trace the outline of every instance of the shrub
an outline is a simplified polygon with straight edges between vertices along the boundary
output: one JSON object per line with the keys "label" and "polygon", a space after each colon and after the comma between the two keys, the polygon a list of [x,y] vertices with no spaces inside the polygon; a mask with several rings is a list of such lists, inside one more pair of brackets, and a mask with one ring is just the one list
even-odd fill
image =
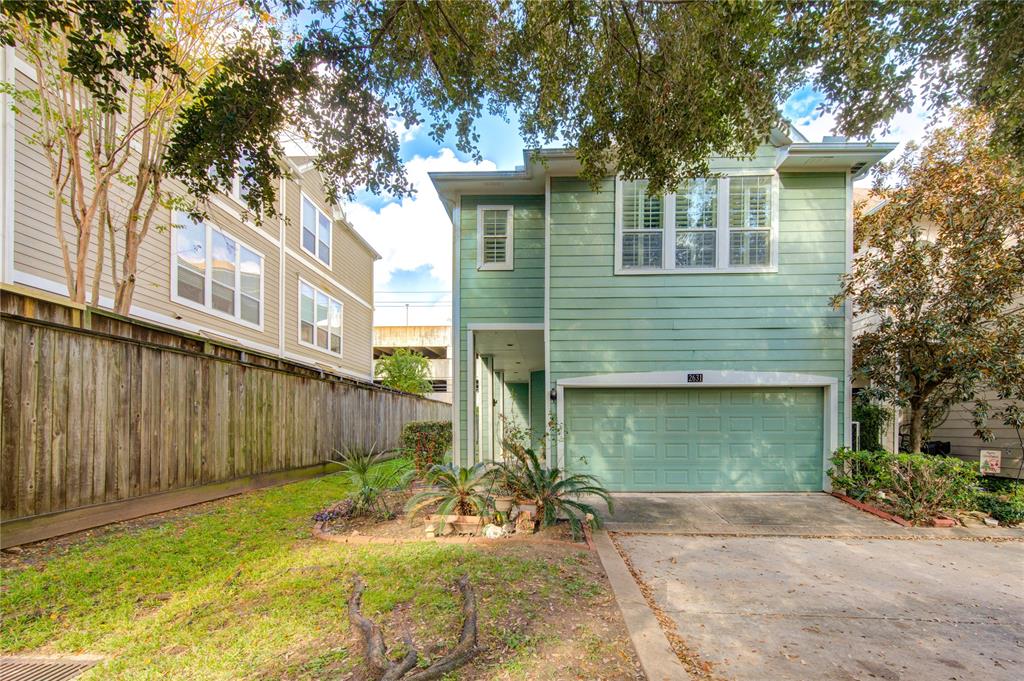
{"label": "shrub", "polygon": [[444,457],[451,447],[452,441],[452,421],[417,421],[408,423],[403,427],[401,437],[402,447],[412,459],[414,467],[420,476],[425,475],[433,466],[443,463]]}
{"label": "shrub", "polygon": [[1016,481],[1002,480],[997,483],[990,482],[993,478],[984,478],[981,485],[986,490],[978,493],[976,507],[1002,523],[1009,524],[1018,524],[1024,522],[1024,484]]}
{"label": "shrub", "polygon": [[834,487],[845,489],[850,496],[875,502],[880,501],[895,513],[913,522],[925,521],[942,513],[973,507],[978,474],[977,466],[953,457],[947,457],[885,452],[853,451],[843,447],[833,456],[833,468],[828,472]]}

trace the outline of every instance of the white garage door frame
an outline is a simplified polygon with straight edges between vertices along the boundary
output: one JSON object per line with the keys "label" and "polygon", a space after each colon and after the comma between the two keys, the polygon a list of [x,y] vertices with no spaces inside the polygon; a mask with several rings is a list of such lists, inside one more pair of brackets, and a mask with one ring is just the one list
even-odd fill
{"label": "white garage door frame", "polygon": [[[819,387],[824,390],[822,460],[822,490],[831,491],[830,479],[827,474],[830,465],[831,455],[838,447],[838,379],[828,376],[790,372],[761,372],[690,369],[682,371],[645,372],[603,374],[560,379],[556,383],[557,397],[556,409],[558,425],[565,424],[565,389],[608,388],[680,388],[697,389],[710,387],[727,388]],[[561,433],[557,439],[558,468],[565,469],[565,438]]]}

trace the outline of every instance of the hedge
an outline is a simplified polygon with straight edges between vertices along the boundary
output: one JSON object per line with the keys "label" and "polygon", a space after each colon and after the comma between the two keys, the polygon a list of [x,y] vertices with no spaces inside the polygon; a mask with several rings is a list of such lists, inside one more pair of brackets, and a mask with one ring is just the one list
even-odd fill
{"label": "hedge", "polygon": [[414,466],[419,474],[423,474],[434,465],[442,463],[452,444],[452,421],[416,421],[407,423],[403,428],[401,436],[402,448],[413,460]]}

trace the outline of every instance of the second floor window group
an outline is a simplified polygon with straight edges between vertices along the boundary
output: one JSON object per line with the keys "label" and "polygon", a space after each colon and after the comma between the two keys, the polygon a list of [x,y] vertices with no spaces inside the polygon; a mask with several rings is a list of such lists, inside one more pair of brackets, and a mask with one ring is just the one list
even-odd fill
{"label": "second floor window group", "polygon": [[649,194],[646,180],[621,182],[621,203],[619,219],[619,267],[624,271],[717,271],[731,269],[763,270],[773,266],[772,248],[773,216],[773,180],[772,176],[742,175],[718,178],[686,180],[675,193],[666,195]]}

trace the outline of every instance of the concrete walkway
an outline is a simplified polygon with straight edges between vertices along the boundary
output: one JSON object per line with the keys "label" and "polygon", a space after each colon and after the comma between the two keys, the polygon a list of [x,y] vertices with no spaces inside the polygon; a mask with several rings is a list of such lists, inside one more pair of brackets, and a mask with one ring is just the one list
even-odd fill
{"label": "concrete walkway", "polygon": [[955,528],[903,527],[860,510],[828,494],[823,493],[743,494],[730,493],[648,494],[619,493],[613,495],[615,513],[604,517],[608,531],[679,534],[811,536],[910,537],[961,538],[990,537],[1024,538],[1024,529],[989,527]]}

